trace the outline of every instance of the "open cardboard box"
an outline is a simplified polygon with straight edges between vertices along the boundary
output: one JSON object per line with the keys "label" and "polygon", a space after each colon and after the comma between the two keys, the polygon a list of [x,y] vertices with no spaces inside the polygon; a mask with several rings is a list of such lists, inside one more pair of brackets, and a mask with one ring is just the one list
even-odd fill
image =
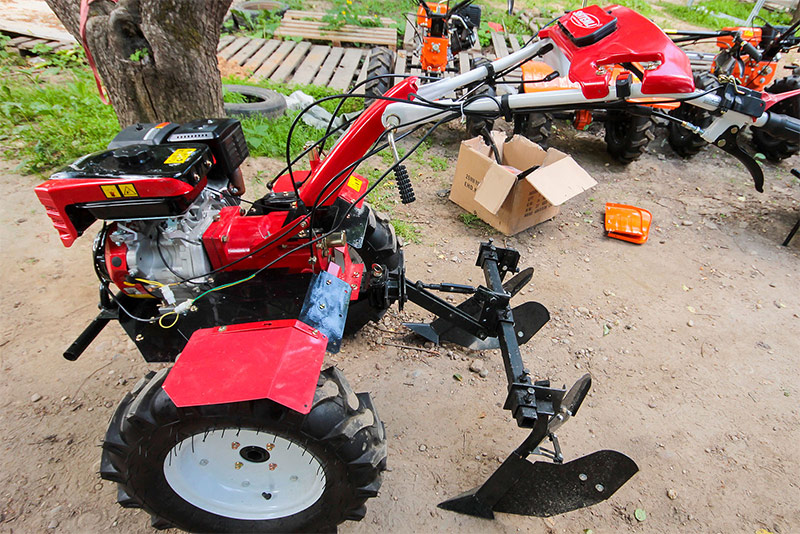
{"label": "open cardboard box", "polygon": [[[559,213],[559,206],[567,200],[596,185],[596,181],[569,156],[552,148],[546,151],[523,136],[516,135],[506,142],[503,132],[493,131],[492,136],[504,166],[497,163],[491,148],[479,137],[462,142],[450,195],[450,199],[506,235],[512,235],[553,217]],[[519,180],[517,174],[536,165],[541,167]]]}

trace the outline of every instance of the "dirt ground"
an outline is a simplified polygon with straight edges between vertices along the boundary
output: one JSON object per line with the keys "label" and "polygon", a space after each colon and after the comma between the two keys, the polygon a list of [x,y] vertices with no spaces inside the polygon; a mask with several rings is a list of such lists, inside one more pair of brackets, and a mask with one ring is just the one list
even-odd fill
{"label": "dirt ground", "polygon": [[[479,484],[526,435],[501,408],[506,385],[498,352],[469,353],[452,345],[425,351],[421,341],[404,332],[399,323],[426,315],[411,304],[400,314],[393,310],[381,324],[368,326],[328,362],[340,366],[357,391],[370,391],[388,432],[390,469],[363,522],[343,524],[340,532],[518,532],[567,533],[666,532],[753,533],[762,528],[776,534],[800,532],[800,415],[798,411],[800,360],[800,276],[800,236],[788,247],[778,246],[800,214],[800,184],[788,172],[799,158],[766,167],[766,193],[756,194],[744,169],[718,150],[707,149],[690,162],[677,158],[658,137],[645,157],[624,168],[608,158],[599,132],[576,133],[564,129],[552,144],[572,154],[600,183],[592,190],[566,203],[558,217],[509,239],[459,222],[460,208],[436,194],[449,185],[460,132],[444,128],[429,153],[448,158],[448,170],[429,172],[423,158],[410,166],[419,201],[396,209],[394,215],[421,227],[421,242],[406,245],[409,278],[479,284],[482,273],[473,266],[479,241],[491,237],[522,252],[524,265],[537,269],[532,284],[516,297],[517,303],[533,298],[549,308],[553,320],[521,350],[535,377],[570,384],[588,370],[594,377],[594,389],[577,418],[563,427],[559,437],[568,460],[602,448],[617,449],[633,457],[642,470],[608,502],[546,520],[501,514],[492,522],[438,510],[439,501]],[[151,532],[145,513],[118,507],[114,484],[99,479],[100,442],[115,404],[149,368],[117,325],[110,325],[76,363],[67,362],[60,355],[96,312],[96,283],[90,258],[91,232],[66,250],[32,192],[37,178],[15,174],[13,162],[0,162],[0,243],[2,272],[0,350],[0,532]],[[637,246],[603,237],[602,212],[606,201],[636,204],[653,211],[654,229],[646,245]],[[248,164],[247,176],[278,163],[264,160]],[[485,379],[468,369],[477,358],[489,370]],[[638,507],[648,512],[644,523],[632,517]],[[251,198],[262,188],[251,183]]]}

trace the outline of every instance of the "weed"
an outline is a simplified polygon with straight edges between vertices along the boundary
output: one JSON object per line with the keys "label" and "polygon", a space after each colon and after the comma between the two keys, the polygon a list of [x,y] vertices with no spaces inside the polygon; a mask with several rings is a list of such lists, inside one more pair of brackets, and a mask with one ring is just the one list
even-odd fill
{"label": "weed", "polygon": [[223,88],[223,102],[228,103],[239,104],[246,103],[248,100],[246,96],[241,93],[228,91]]}
{"label": "weed", "polygon": [[476,215],[472,213],[467,212],[463,212],[458,215],[458,219],[466,226],[473,229],[480,229],[486,231],[491,231],[493,228],[482,220]]}
{"label": "weed", "polygon": [[391,219],[390,222],[393,226],[398,237],[403,239],[408,242],[417,243],[415,244],[421,243],[421,231],[416,225],[410,222],[396,219]]}
{"label": "weed", "polygon": [[101,150],[120,128],[112,107],[103,104],[97,97],[94,81],[90,73],[77,70],[70,71],[74,81],[61,85],[49,85],[36,74],[24,69],[16,69],[24,75],[10,78],[1,85],[2,101],[0,105],[0,139],[5,139],[12,148],[6,151],[6,156],[22,159],[21,167],[25,172],[40,173],[66,163],[88,152]]}
{"label": "weed", "polygon": [[[242,118],[241,122],[251,155],[255,157],[263,156],[279,158],[285,158],[286,150],[286,144],[290,128],[294,119],[299,112],[287,112],[287,114],[275,119],[270,119],[258,116]],[[315,141],[324,135],[324,130],[314,128],[299,121],[292,135],[290,153],[294,155],[301,152],[306,142]]]}
{"label": "weed", "polygon": [[135,50],[131,55],[130,53],[129,59],[134,62],[142,62],[149,58],[149,50],[145,48],[141,48]]}
{"label": "weed", "polygon": [[331,6],[322,19],[326,24],[322,29],[333,31],[339,30],[345,25],[352,25],[364,27],[385,27],[380,17],[387,17],[395,20],[395,23],[388,26],[396,29],[401,28],[399,24],[401,20],[397,7],[394,3],[377,0],[334,0]]}
{"label": "weed", "polygon": [[427,163],[430,168],[434,171],[440,172],[447,170],[448,166],[448,162],[446,158],[438,156],[431,155],[428,159]]}

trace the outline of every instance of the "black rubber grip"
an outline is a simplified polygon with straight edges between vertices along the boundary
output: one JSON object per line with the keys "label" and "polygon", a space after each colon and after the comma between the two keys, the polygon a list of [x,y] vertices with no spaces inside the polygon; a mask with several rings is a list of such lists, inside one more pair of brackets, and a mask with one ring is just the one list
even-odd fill
{"label": "black rubber grip", "polygon": [[753,61],[760,62],[762,58],[762,54],[752,45],[748,42],[744,42],[742,45],[742,49]]}
{"label": "black rubber grip", "polygon": [[800,143],[800,119],[785,115],[772,112],[768,112],[769,116],[766,124],[760,128],[760,129],[774,137],[788,141],[792,143]]}
{"label": "black rubber grip", "polygon": [[70,361],[75,361],[85,350],[103,329],[108,323],[110,319],[99,316],[90,323],[72,344],[63,354],[64,358]]}

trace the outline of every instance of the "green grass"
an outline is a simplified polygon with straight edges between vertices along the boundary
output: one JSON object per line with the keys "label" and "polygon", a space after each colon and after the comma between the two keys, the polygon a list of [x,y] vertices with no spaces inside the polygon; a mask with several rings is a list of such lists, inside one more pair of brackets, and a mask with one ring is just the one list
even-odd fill
{"label": "green grass", "polygon": [[[666,2],[658,2],[664,11],[674,17],[699,26],[716,29],[734,26],[734,22],[728,19],[716,17],[710,14],[712,12],[723,13],[746,21],[752,8],[752,4],[740,2],[736,0],[704,0],[694,4],[691,8],[683,4],[674,4]],[[769,23],[775,25],[789,25],[791,21],[791,14],[772,12],[762,9],[760,15]],[[757,18],[753,24],[763,24]]]}
{"label": "green grass", "polygon": [[458,219],[467,227],[473,229],[479,229],[485,231],[493,231],[492,227],[486,223],[476,215],[472,213],[467,212],[463,212],[458,215]]}
{"label": "green grass", "polygon": [[65,83],[51,84],[38,74],[27,69],[20,69],[13,75],[6,76],[0,87],[0,138],[7,147],[5,157],[21,160],[20,170],[30,173],[42,173],[69,162],[85,154],[103,149],[108,141],[119,131],[119,125],[113,109],[100,101],[94,81],[91,74],[74,69],[68,75],[71,80]]}

